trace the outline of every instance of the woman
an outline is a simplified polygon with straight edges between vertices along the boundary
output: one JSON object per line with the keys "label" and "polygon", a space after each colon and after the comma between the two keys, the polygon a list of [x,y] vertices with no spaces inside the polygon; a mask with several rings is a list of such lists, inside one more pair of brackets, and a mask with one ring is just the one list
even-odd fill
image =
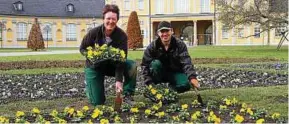
{"label": "woman", "polygon": [[[86,94],[89,100],[92,105],[101,105],[105,103],[105,98],[104,77],[105,75],[110,76],[115,76],[116,80],[115,86],[116,92],[122,92],[123,90],[124,96],[124,101],[130,104],[133,102],[132,95],[134,94],[136,83],[136,65],[134,61],[126,59],[126,62],[122,62],[106,61],[99,63],[96,65],[92,64],[87,58],[86,63],[85,71],[86,89]],[[124,50],[127,58],[127,36],[125,32],[116,25],[119,19],[119,10],[118,6],[114,5],[106,4],[103,10],[103,24],[90,30],[83,39],[83,40],[80,46],[80,51],[83,56],[85,51],[86,53],[86,48],[90,46],[93,47],[97,44],[101,47],[103,44]],[[123,82],[123,76],[124,78],[124,85]]]}

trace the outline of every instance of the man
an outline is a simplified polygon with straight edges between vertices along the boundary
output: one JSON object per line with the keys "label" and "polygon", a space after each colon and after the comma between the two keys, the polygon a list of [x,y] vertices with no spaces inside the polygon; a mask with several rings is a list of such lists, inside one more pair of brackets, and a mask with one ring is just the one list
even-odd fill
{"label": "man", "polygon": [[[136,83],[136,63],[131,60],[127,60],[123,64],[122,62],[106,61],[93,65],[87,58],[86,63],[85,73],[86,87],[86,94],[89,100],[92,105],[101,105],[105,103],[105,94],[104,79],[105,75],[110,76],[115,76],[116,81],[115,86],[116,92],[123,92],[124,96],[124,102],[130,103],[131,105],[133,101],[132,96],[134,94]],[[87,47],[94,47],[96,43],[100,46],[104,45],[103,44],[124,50],[127,58],[127,36],[123,30],[116,26],[119,19],[119,10],[118,6],[114,5],[106,4],[103,10],[103,24],[89,31],[84,38],[80,46],[80,52],[84,55]],[[124,86],[122,83],[123,81],[123,75],[124,77]],[[123,86],[125,87],[123,91]]]}
{"label": "man", "polygon": [[144,53],[141,65],[143,70],[142,74],[144,78],[144,83],[147,85],[154,83],[169,82],[169,85],[179,93],[181,93],[190,90],[192,84],[195,88],[199,88],[199,84],[196,78],[197,75],[195,71],[185,43],[177,39],[172,35],[172,30],[171,25],[168,21],[163,21],[159,23],[157,30],[158,37],[156,40],[149,44]]}

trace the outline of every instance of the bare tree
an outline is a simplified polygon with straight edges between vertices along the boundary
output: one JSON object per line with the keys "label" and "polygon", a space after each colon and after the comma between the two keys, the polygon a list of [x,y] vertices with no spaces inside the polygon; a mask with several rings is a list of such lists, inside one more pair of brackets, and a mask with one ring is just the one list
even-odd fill
{"label": "bare tree", "polygon": [[[248,25],[255,24],[259,25],[261,29],[261,33],[265,32],[269,32],[272,29],[277,29],[288,25],[288,0],[216,0],[216,7],[217,19],[220,21],[229,29],[240,26],[244,26]],[[270,44],[269,37],[268,35],[268,44]],[[251,36],[246,36],[249,37],[254,35],[249,35]]]}

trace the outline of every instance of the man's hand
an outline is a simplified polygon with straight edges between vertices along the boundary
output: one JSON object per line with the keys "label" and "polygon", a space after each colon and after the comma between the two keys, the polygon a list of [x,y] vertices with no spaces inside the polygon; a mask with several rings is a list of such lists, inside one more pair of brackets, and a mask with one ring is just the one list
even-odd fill
{"label": "man's hand", "polygon": [[122,90],[123,86],[122,82],[118,81],[116,81],[116,86],[115,84],[116,88],[116,92],[122,92],[123,90],[123,88]]}
{"label": "man's hand", "polygon": [[190,79],[192,80],[190,81],[192,85],[196,88],[200,88],[200,85],[197,79],[193,78],[194,79]]}

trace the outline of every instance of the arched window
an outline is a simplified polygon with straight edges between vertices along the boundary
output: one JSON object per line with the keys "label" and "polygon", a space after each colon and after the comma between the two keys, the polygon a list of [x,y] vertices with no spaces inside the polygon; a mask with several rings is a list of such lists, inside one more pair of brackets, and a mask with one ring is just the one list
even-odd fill
{"label": "arched window", "polygon": [[77,35],[76,28],[76,24],[67,24],[66,27],[66,40],[69,41],[76,41],[77,40],[76,35],[77,37],[76,33]]}
{"label": "arched window", "polygon": [[27,24],[25,23],[19,22],[21,23],[17,23],[17,40],[21,40],[19,41],[23,40],[21,41],[26,40],[27,40]]}
{"label": "arched window", "polygon": [[52,25],[49,23],[45,23],[42,28],[42,33],[44,41],[45,40],[52,40]]}
{"label": "arched window", "polygon": [[68,4],[67,7],[67,12],[74,12],[74,5],[72,4]]}

